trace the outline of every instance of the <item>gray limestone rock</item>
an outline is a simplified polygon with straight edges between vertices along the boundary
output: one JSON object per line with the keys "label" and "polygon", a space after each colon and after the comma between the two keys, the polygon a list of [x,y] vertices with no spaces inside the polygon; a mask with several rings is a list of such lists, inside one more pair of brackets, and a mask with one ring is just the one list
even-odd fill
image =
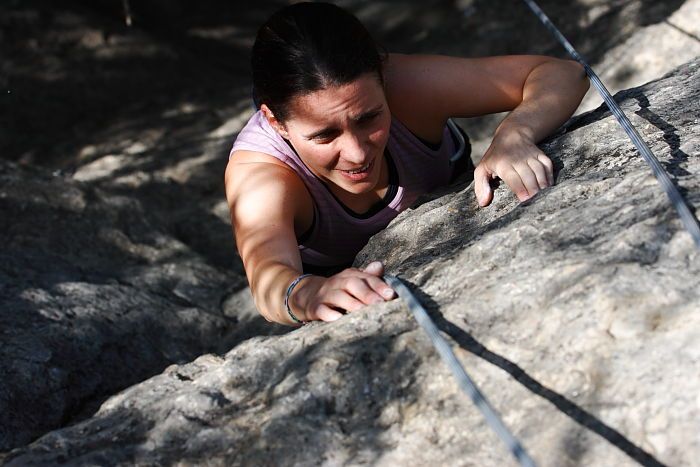
{"label": "gray limestone rock", "polygon": [[40,435],[93,413],[106,396],[158,373],[172,363],[184,363],[206,352],[224,352],[251,335],[279,332],[281,327],[261,326],[265,321],[256,314],[243,276],[215,268],[152,220],[138,200],[105,192],[38,169],[30,169],[0,160],[0,326],[0,452],[28,443]]}
{"label": "gray limestone rock", "polygon": [[[602,80],[613,93],[618,91],[636,86],[662,75],[700,55],[700,0],[688,0],[669,16],[656,24],[648,24],[636,31],[622,43],[606,51],[605,55],[593,65]],[[591,110],[602,103],[602,98],[596,93],[589,93],[576,112]],[[644,7],[637,6],[637,11],[643,11]]]}
{"label": "gray limestone rock", "polygon": [[[540,465],[692,465],[700,454],[698,365],[700,361],[700,254],[643,161],[607,110],[600,109],[576,118],[541,147],[557,164],[557,184],[523,204],[502,187],[490,208],[478,209],[471,185],[459,184],[425,198],[422,204],[401,214],[387,229],[374,237],[357,259],[357,265],[383,258],[389,273],[401,276],[425,303],[465,367]],[[8,466],[57,464],[78,465],[420,465],[499,466],[511,462],[509,455],[452,378],[401,302],[394,301],[354,313],[332,324],[314,323],[286,335],[248,339],[223,356],[205,355],[188,364],[171,366],[162,373],[123,391],[106,401],[95,415],[78,424],[49,433],[28,446],[10,452],[2,459]],[[618,94],[616,98],[693,206],[700,206],[700,60],[692,61],[656,82]],[[79,280],[45,279],[54,288],[40,287],[33,299],[48,302],[57,294],[80,289]],[[25,359],[38,367],[53,358],[49,345],[34,346]],[[172,272],[186,297],[201,289],[194,279],[180,279],[178,270]],[[134,290],[125,293],[136,306],[148,306]],[[133,239],[120,245],[144,245],[140,251],[150,251],[146,240]],[[68,203],[76,209],[83,205],[77,192]],[[116,294],[129,284],[104,284]],[[99,287],[82,292],[99,297]],[[166,313],[156,305],[154,313]]]}

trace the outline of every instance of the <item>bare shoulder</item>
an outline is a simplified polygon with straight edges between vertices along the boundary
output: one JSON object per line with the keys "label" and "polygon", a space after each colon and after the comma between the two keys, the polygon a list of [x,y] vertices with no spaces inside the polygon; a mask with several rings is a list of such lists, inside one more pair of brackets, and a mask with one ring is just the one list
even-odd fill
{"label": "bare shoulder", "polygon": [[241,164],[242,165],[258,162],[264,162],[288,168],[286,164],[275,157],[271,155],[260,152],[254,151],[239,150],[234,152],[229,159],[229,163],[227,169],[233,165]]}
{"label": "bare shoulder", "polygon": [[310,194],[300,177],[282,161],[270,155],[252,151],[235,151],[229,160],[225,173],[225,183],[226,195],[230,210],[232,223],[237,230],[252,227],[258,228],[264,225],[276,225],[293,222],[296,233],[304,232],[310,225],[313,219],[313,202]]}
{"label": "bare shoulder", "polygon": [[235,151],[229,159],[225,173],[225,183],[228,196],[230,190],[235,191],[248,187],[251,177],[260,177],[269,180],[269,184],[265,183],[260,186],[264,189],[269,189],[281,184],[281,188],[294,190],[303,185],[297,174],[286,164],[275,157],[271,155],[254,151]]}

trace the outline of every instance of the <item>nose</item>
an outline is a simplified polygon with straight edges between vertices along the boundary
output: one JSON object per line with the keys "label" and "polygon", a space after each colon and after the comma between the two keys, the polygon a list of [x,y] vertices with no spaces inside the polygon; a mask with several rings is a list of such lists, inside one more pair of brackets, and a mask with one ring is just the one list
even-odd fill
{"label": "nose", "polygon": [[340,155],[342,159],[354,164],[364,164],[367,160],[370,154],[369,141],[365,141],[362,135],[349,133],[343,143]]}

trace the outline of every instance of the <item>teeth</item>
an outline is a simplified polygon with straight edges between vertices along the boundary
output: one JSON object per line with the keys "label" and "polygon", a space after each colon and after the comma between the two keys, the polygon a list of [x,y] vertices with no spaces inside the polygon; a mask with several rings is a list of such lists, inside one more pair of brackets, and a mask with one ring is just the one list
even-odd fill
{"label": "teeth", "polygon": [[355,170],[352,170],[348,171],[349,173],[354,174],[362,172],[368,169],[370,163],[367,164],[359,169]]}

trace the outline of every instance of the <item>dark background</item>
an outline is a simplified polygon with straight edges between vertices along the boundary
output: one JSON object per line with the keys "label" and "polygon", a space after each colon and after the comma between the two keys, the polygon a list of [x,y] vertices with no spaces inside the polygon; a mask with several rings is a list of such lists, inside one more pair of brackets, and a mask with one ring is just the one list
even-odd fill
{"label": "dark background", "polygon": [[[100,151],[80,157],[80,150],[89,144],[99,144],[108,139],[129,138],[130,122],[139,125],[155,125],[165,112],[166,128],[188,127],[189,118],[172,118],[172,110],[181,105],[196,109],[198,125],[205,119],[211,126],[226,117],[226,111],[247,99],[249,88],[248,54],[257,28],[272,11],[289,2],[266,0],[252,2],[163,0],[129,0],[132,27],[126,27],[123,0],[60,1],[4,0],[0,5],[0,156],[14,161],[70,169],[100,156]],[[563,52],[520,0],[484,0],[370,1],[348,0],[336,2],[357,14],[389,51],[443,53],[470,56],[515,53],[541,53],[563,56]],[[540,5],[592,64],[642,26],[662,21],[682,5],[683,0],[597,0],[556,1],[543,0]]]}

